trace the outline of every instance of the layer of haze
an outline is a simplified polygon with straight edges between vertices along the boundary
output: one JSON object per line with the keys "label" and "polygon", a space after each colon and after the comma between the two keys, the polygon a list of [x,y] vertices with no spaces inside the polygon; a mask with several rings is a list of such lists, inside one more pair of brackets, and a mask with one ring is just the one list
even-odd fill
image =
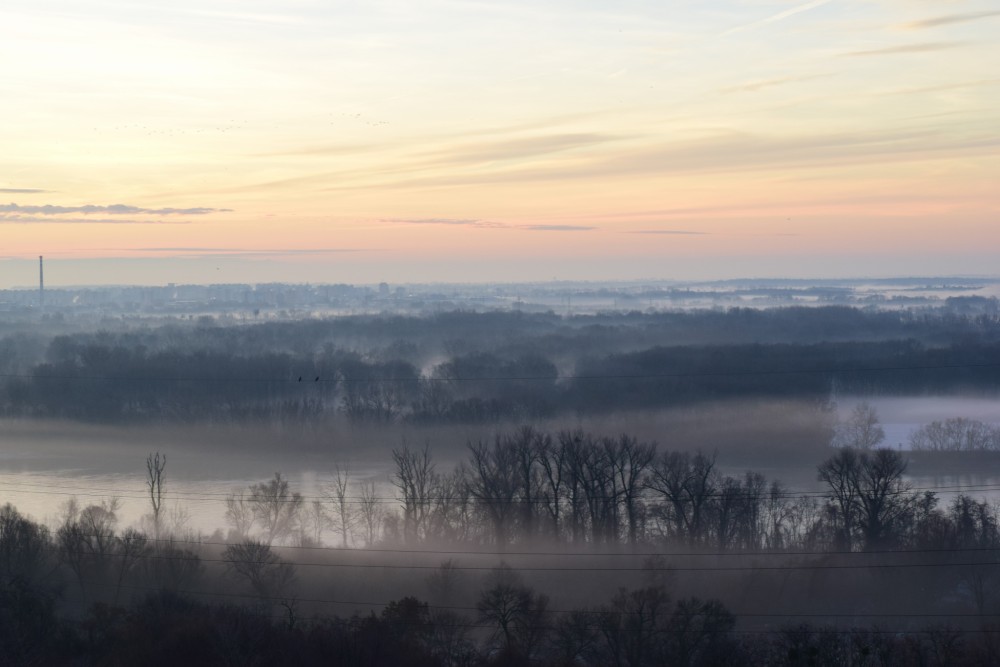
{"label": "layer of haze", "polygon": [[343,3],[263,0],[85,1],[11,0],[4,5],[4,39],[0,44],[0,225],[3,235],[0,286],[32,283],[31,259],[42,253],[66,268],[50,273],[49,284],[177,282],[594,279],[995,272],[997,266],[1000,80],[988,64],[1000,61],[1000,13],[990,1],[857,0],[574,3],[512,0]]}

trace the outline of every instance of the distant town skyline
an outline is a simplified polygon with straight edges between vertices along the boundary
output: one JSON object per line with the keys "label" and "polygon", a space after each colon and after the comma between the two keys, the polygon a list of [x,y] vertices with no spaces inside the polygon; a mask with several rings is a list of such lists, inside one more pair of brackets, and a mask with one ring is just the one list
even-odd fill
{"label": "distant town skyline", "polygon": [[1000,257],[1000,81],[987,63],[1000,61],[1000,10],[987,1],[864,0],[652,2],[426,2],[325,3],[314,0],[217,0],[115,3],[102,0],[12,0],[5,4],[0,76],[0,287],[31,286],[37,279],[37,256],[46,256],[46,285],[271,282],[473,282],[923,275],[997,275]]}

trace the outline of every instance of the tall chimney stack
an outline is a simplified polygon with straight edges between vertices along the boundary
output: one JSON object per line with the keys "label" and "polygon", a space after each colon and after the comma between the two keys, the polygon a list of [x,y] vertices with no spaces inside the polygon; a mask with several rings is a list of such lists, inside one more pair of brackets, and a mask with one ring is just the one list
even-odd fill
{"label": "tall chimney stack", "polygon": [[44,283],[43,260],[43,256],[39,255],[39,308],[44,307]]}

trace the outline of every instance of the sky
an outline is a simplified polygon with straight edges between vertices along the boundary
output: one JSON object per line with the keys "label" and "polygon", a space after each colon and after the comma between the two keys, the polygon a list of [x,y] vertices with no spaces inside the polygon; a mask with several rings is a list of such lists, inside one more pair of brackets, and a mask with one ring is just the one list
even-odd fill
{"label": "sky", "polygon": [[0,287],[33,284],[39,255],[45,255],[47,285],[261,282],[379,282],[676,279],[922,275],[1000,275],[1000,10],[995,0],[676,0],[672,1],[372,0],[4,0],[0,16]]}

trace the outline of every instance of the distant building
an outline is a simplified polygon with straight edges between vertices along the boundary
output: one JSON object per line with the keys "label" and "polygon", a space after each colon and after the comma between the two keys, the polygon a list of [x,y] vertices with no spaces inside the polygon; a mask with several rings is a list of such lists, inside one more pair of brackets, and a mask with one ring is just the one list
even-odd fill
{"label": "distant building", "polygon": [[381,282],[378,287],[378,292],[380,297],[388,297],[390,293],[390,289],[388,284],[385,282]]}

